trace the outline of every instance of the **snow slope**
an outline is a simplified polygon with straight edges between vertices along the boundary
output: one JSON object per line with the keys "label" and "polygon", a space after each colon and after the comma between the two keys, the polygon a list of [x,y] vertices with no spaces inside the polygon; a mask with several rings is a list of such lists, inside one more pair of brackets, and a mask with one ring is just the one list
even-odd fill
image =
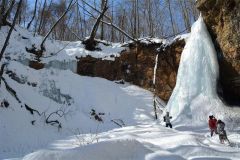
{"label": "snow slope", "polygon": [[[174,129],[165,128],[161,120],[155,121],[153,110],[153,97],[152,93],[131,84],[120,84],[100,78],[95,78],[80,76],[74,73],[75,69],[76,56],[85,56],[89,54],[99,58],[108,58],[112,60],[110,55],[118,55],[123,48],[118,44],[110,46],[100,46],[103,51],[91,52],[84,50],[80,42],[64,42],[48,40],[46,44],[47,51],[41,61],[48,64],[47,68],[36,70],[28,67],[28,60],[33,60],[34,56],[25,51],[25,47],[30,47],[34,44],[39,45],[42,37],[38,36],[34,37],[24,29],[17,28],[17,32],[14,31],[5,55],[7,64],[3,77],[9,86],[16,91],[17,99],[10,93],[3,81],[0,90],[0,101],[6,100],[10,103],[9,107],[0,107],[0,159],[39,160],[74,160],[78,159],[85,160],[110,160],[114,159],[129,160],[160,160],[176,160],[187,159],[191,160],[214,159],[226,160],[230,159],[237,160],[240,156],[240,145],[239,134],[240,128],[232,121],[227,118],[233,114],[232,110],[226,108],[217,97],[214,88],[218,70],[214,53],[211,43],[201,17],[194,25],[182,57],[179,72],[176,88],[168,106],[175,119],[173,123]],[[217,136],[210,138],[207,123],[208,112],[214,113],[211,107],[215,107],[218,115],[227,119],[227,132],[231,143],[231,147],[225,144],[220,144]],[[49,120],[57,120],[61,123],[61,127],[44,123],[49,115]],[[2,28],[0,36],[6,36],[7,28]],[[27,109],[26,105],[34,109],[33,114]],[[202,78],[199,86],[197,78]],[[188,122],[192,120],[200,120],[193,123]],[[0,39],[0,46],[4,40]],[[236,108],[236,115],[240,113]],[[194,60],[195,63],[186,63]],[[22,39],[23,35],[28,39]],[[190,82],[188,86],[185,81]],[[50,114],[56,112],[60,114]]]}
{"label": "snow slope", "polygon": [[[0,159],[10,157],[21,156],[27,153],[45,146],[56,139],[79,133],[83,133],[100,132],[119,127],[119,125],[133,125],[145,123],[152,119],[151,114],[151,108],[152,94],[138,87],[129,84],[121,85],[115,83],[101,78],[92,78],[80,76],[75,73],[76,57],[85,56],[90,54],[94,57],[113,60],[112,55],[118,56],[120,51],[124,49],[120,44],[113,44],[109,46],[99,45],[103,51],[90,52],[84,49],[81,42],[64,42],[49,40],[46,41],[46,51],[41,61],[47,64],[45,69],[35,70],[28,67],[28,61],[36,59],[34,55],[27,53],[25,47],[29,48],[33,45],[38,47],[42,38],[41,36],[34,36],[29,32],[19,27],[15,27],[17,31],[13,31],[9,44],[4,55],[3,62],[7,64],[3,76],[8,85],[16,92],[17,99],[9,91],[3,81],[0,90],[0,101],[8,100],[10,107],[0,107]],[[58,124],[51,125],[44,122],[49,115],[49,120],[58,120],[63,128],[59,128]],[[99,115],[103,122],[95,120],[92,110],[95,110],[96,114],[101,113],[105,115]],[[8,28],[3,27],[0,31],[0,36],[5,38]],[[4,38],[0,38],[0,47],[4,42]],[[28,111],[27,107],[37,111]]]}
{"label": "snow slope", "polygon": [[[40,58],[41,62],[45,64],[49,68],[65,69],[69,69],[76,73],[77,62],[76,58],[83,57],[90,55],[96,58],[100,58],[110,60],[114,60],[114,57],[117,57],[124,48],[118,43],[114,43],[108,46],[106,46],[101,43],[97,46],[103,50],[99,51],[89,51],[84,49],[84,45],[80,41],[72,42],[64,41],[60,41],[48,39],[45,43],[46,52],[43,53],[43,57]],[[11,58],[11,60],[16,60],[25,64],[28,65],[30,60],[36,60],[34,55],[26,52],[26,48],[31,49],[34,45],[38,49],[40,49],[40,45],[43,38],[44,37],[36,35],[34,37],[32,33],[23,28],[15,26],[16,30],[17,31],[13,31],[11,37],[9,41],[9,45],[5,52],[4,57]],[[0,46],[3,46],[6,37],[9,29],[9,27],[3,27],[0,31]]]}
{"label": "snow slope", "polygon": [[161,125],[152,123],[148,125],[139,125],[126,127],[105,132],[98,134],[96,138],[90,144],[82,143],[87,139],[91,139],[92,134],[87,134],[76,136],[71,136],[65,139],[57,141],[52,144],[46,149],[40,150],[27,155],[22,160],[47,160],[54,159],[63,160],[65,159],[72,160],[80,158],[82,160],[107,160],[117,159],[126,160],[182,160],[186,159],[191,160],[208,159],[227,160],[231,159],[238,160],[240,156],[240,146],[239,135],[232,133],[229,136],[230,140],[235,142],[231,147],[221,144],[219,144],[217,135],[210,139],[207,129],[201,129],[199,128],[190,130],[186,127],[182,126],[185,131],[180,131],[176,129],[167,129]]}
{"label": "snow slope", "polygon": [[[6,73],[4,76],[9,85],[15,90],[19,98],[22,101],[20,105],[6,90],[4,84],[1,88],[1,99],[7,99],[10,104],[10,108],[1,108],[0,117],[0,136],[0,141],[3,145],[0,150],[0,153],[11,152],[7,154],[14,154],[19,147],[22,152],[29,151],[28,148],[38,148],[45,145],[52,140],[62,137],[73,134],[76,129],[80,129],[80,133],[99,132],[119,127],[110,120],[122,120],[125,125],[134,125],[147,123],[152,120],[152,108],[151,103],[153,94],[138,87],[126,84],[127,85],[120,85],[104,79],[84,77],[74,74],[68,70],[44,69],[37,71],[22,65],[21,63],[12,61],[8,66],[8,70],[13,70],[17,73],[21,73],[20,77],[24,75],[30,83],[31,81],[30,77],[34,77],[34,82],[37,83],[37,87],[33,87],[26,84],[20,84],[8,77]],[[36,110],[47,115],[59,109],[63,110],[67,114],[63,117],[59,117],[55,115],[50,119],[54,120],[57,119],[62,123],[62,128],[59,132],[57,128],[44,123],[44,115],[39,116],[38,114],[31,115],[25,108],[24,103]],[[62,95],[71,95],[70,105],[58,102],[48,97],[49,95],[43,93],[50,93],[54,96],[59,96],[59,94],[50,91],[54,89],[59,89]],[[104,122],[98,122],[90,114],[92,109],[105,114],[101,116]],[[36,121],[34,125],[31,124],[32,121]],[[65,97],[61,97],[63,102],[64,98]]]}

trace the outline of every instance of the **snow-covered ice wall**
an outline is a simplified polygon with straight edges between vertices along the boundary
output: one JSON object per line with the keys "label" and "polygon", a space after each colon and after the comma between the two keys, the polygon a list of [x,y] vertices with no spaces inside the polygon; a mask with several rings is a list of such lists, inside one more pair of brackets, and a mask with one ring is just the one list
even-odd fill
{"label": "snow-covered ice wall", "polygon": [[223,107],[222,103],[219,99],[216,92],[217,87],[218,71],[218,66],[217,55],[212,41],[202,17],[200,16],[198,20],[194,23],[192,27],[190,36],[182,53],[179,67],[178,72],[176,85],[168,103],[167,108],[173,116],[175,118],[179,117],[186,118],[201,120],[205,120],[209,114],[215,114],[220,112]]}

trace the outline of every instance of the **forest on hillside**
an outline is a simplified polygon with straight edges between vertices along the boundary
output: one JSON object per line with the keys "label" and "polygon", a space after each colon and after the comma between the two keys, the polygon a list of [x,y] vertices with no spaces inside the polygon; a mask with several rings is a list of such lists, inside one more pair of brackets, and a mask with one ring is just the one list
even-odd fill
{"label": "forest on hillside", "polygon": [[[199,14],[195,6],[195,0],[116,0],[20,0],[21,4],[16,23],[18,25],[28,29],[35,34],[45,36],[62,15],[67,11],[66,15],[62,17],[60,22],[54,28],[50,37],[54,39],[67,41],[82,40],[86,37],[90,36],[93,27],[105,6],[106,10],[100,21],[96,36],[96,38],[113,42],[124,42],[130,39],[127,35],[135,39],[142,37],[148,37],[171,38],[178,34],[188,32],[190,31],[191,24],[197,19]],[[9,25],[12,20],[13,20],[17,10],[18,2],[17,0],[1,0],[0,6],[1,10],[0,15],[0,26],[4,24],[7,21]]]}

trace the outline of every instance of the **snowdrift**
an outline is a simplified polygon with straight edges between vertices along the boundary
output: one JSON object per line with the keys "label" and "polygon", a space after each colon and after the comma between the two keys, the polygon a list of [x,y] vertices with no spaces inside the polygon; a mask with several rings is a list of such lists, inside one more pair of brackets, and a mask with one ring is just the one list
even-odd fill
{"label": "snowdrift", "polygon": [[[10,105],[6,107],[0,107],[0,158],[13,157],[18,157],[30,152],[41,148],[57,139],[76,134],[90,133],[94,134],[112,129],[130,125],[145,124],[153,121],[152,114],[152,93],[133,85],[127,84],[120,84],[100,78],[93,78],[81,76],[75,74],[76,64],[76,57],[83,57],[89,55],[98,58],[114,60],[113,55],[117,57],[124,48],[119,44],[113,44],[109,46],[98,44],[102,51],[96,51],[92,52],[85,50],[81,42],[65,42],[50,40],[46,40],[46,51],[40,61],[46,64],[46,68],[36,70],[29,67],[29,61],[36,59],[33,54],[26,52],[26,47],[39,46],[42,39],[42,36],[33,36],[33,34],[17,26],[11,36],[10,41],[3,58],[3,63],[7,63],[3,76],[6,82],[2,82],[0,89],[0,102],[6,100]],[[3,27],[0,31],[0,37],[5,37],[9,27]],[[4,42],[4,38],[0,38],[0,47]]]}

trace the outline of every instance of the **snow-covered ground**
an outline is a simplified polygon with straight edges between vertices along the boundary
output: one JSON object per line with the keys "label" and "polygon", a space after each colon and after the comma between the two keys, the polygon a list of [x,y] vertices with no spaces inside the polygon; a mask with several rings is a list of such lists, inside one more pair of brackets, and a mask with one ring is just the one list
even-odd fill
{"label": "snow-covered ground", "polygon": [[[239,149],[240,145],[239,135],[232,133],[229,136],[230,140],[235,143],[230,147],[226,145],[220,144],[217,136],[210,138],[207,129],[198,129],[176,126],[175,129],[168,129],[156,123],[151,124],[130,126],[118,129],[115,129],[95,135],[88,134],[76,136],[71,136],[61,140],[56,141],[50,145],[49,145],[47,149],[43,149],[26,156],[22,159],[27,160],[39,159],[44,160],[57,159],[61,160],[65,159],[72,160],[79,158],[83,160],[93,160],[97,159],[102,160],[111,159],[136,160],[160,160],[158,159],[167,160],[174,160],[189,159],[193,160],[206,159],[239,159],[240,155]],[[90,144],[86,143],[90,141]]]}
{"label": "snow-covered ground", "polygon": [[[42,147],[55,139],[69,135],[92,132],[96,133],[119,127],[114,121],[122,125],[127,125],[148,124],[152,119],[152,94],[136,86],[127,84],[123,85],[100,78],[93,78],[80,76],[68,70],[44,69],[38,71],[30,68],[18,62],[12,61],[8,64],[8,70],[18,74],[16,76],[27,82],[21,84],[13,80],[6,74],[3,75],[6,81],[16,92],[16,94],[21,101],[19,104],[6,89],[4,83],[2,83],[1,90],[1,99],[7,99],[11,105],[7,108],[1,108],[0,117],[0,140],[1,144],[0,155],[12,155],[25,153],[31,151],[36,148]],[[58,116],[55,114],[49,119],[53,120],[58,119],[61,123],[62,129],[58,130],[58,128],[44,123],[45,118],[53,112],[59,110],[65,113],[63,117]],[[91,114],[93,109],[98,113],[104,113],[104,115],[99,115],[104,122],[98,122]],[[34,112],[33,116],[25,107],[25,104],[38,111],[40,115]],[[36,83],[36,87],[27,84],[29,83]],[[35,121],[34,125],[30,122]]]}
{"label": "snow-covered ground", "polygon": [[[183,159],[196,160],[213,159],[226,160],[231,159],[238,160],[240,156],[240,129],[237,125],[240,112],[237,108],[229,108],[223,105],[216,95],[216,82],[218,71],[215,53],[205,26],[201,17],[194,25],[181,59],[176,88],[167,106],[174,118],[173,129],[164,127],[162,119],[154,121],[153,102],[153,93],[130,84],[120,84],[100,78],[80,76],[74,73],[74,65],[76,58],[90,54],[94,57],[112,59],[112,55],[118,56],[122,48],[119,43],[108,47],[101,45],[102,51],[90,52],[85,50],[80,42],[64,42],[48,40],[46,44],[47,51],[41,61],[50,65],[46,68],[37,71],[28,67],[26,61],[34,59],[34,56],[25,51],[25,47],[29,47],[33,44],[38,46],[42,37],[33,37],[32,34],[21,28],[17,28],[18,32],[13,32],[5,57],[11,57],[10,61],[6,59],[4,61],[8,63],[3,76],[8,85],[16,92],[17,99],[2,80],[0,90],[0,101],[6,100],[10,103],[8,107],[0,107],[0,159],[39,160],[111,160],[115,159],[128,160],[179,160]],[[208,114],[214,114],[218,118],[226,120],[228,137],[231,142],[230,146],[226,144],[220,144],[217,135],[210,137],[207,122]],[[46,124],[46,120],[59,120],[54,125]],[[7,27],[0,31],[0,37],[6,36]],[[2,46],[4,38],[0,38],[0,46]],[[62,67],[63,63],[67,63],[66,67]],[[29,38],[22,40],[22,36]],[[159,76],[153,73],[153,77]]]}

